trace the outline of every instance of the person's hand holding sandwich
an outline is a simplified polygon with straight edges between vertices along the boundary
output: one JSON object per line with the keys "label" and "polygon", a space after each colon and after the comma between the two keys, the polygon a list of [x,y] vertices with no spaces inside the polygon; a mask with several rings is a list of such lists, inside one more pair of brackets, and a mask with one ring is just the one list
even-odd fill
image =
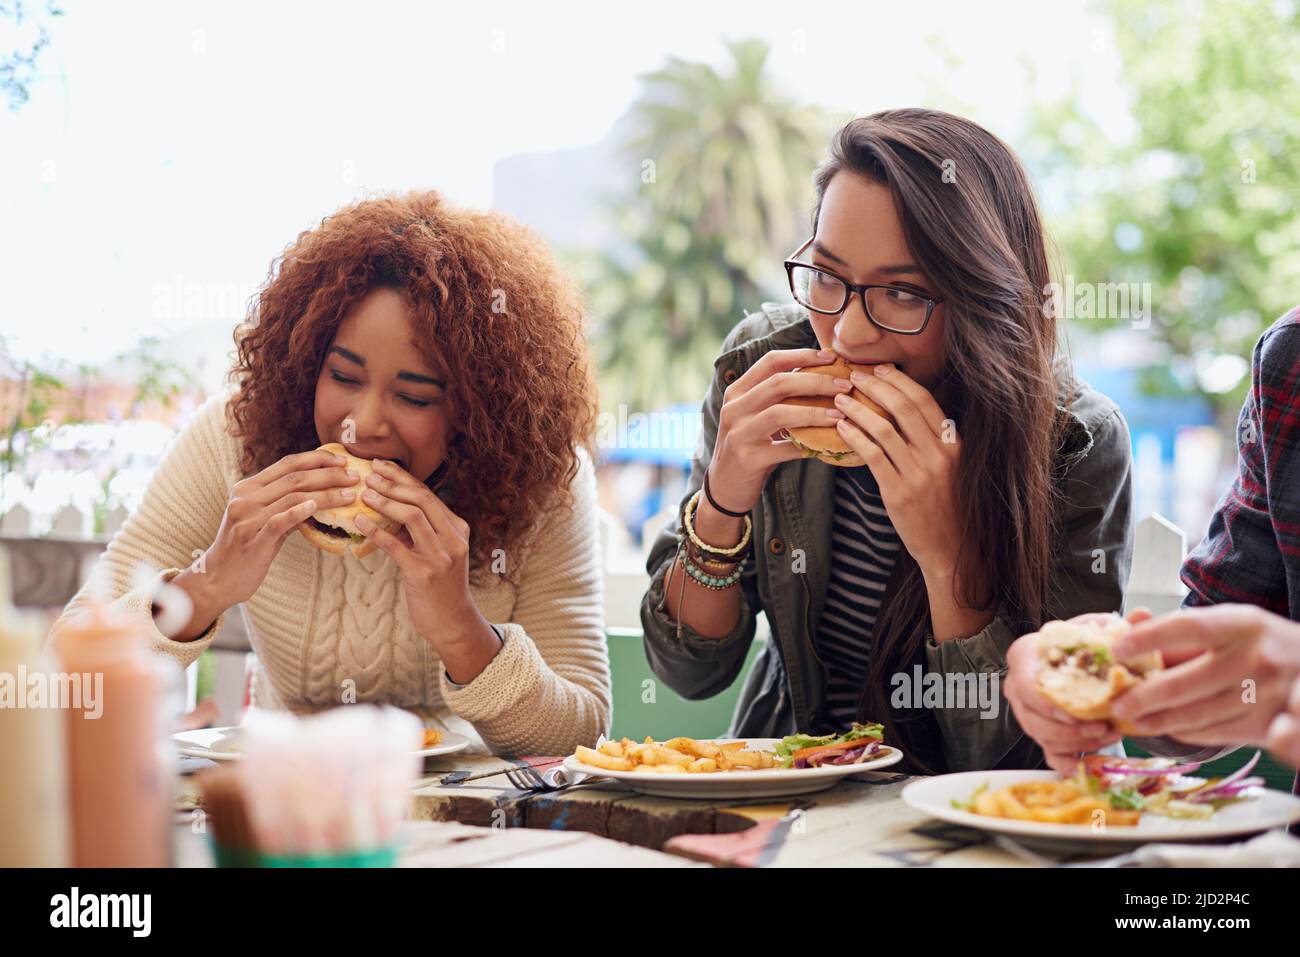
{"label": "person's hand holding sandwich", "polygon": [[[1130,614],[1125,624],[1113,615],[1083,615],[1066,622],[1053,622],[1013,643],[1008,653],[1007,697],[1023,729],[1043,746],[1049,765],[1064,774],[1072,773],[1078,754],[1099,750],[1126,735],[1146,737],[1166,736],[1191,745],[1264,746],[1292,765],[1300,762],[1300,625],[1251,604],[1187,608],[1154,618],[1143,609]],[[1107,631],[1107,686],[1080,677],[1072,667],[1054,668],[1049,658],[1077,650],[1069,645],[1068,633],[1085,642],[1089,632]],[[1096,659],[1081,645],[1087,664],[1097,673]],[[1111,663],[1129,673],[1123,677],[1111,675]],[[1050,638],[1052,633],[1068,636],[1065,642]]]}
{"label": "person's hand holding sandwich", "polygon": [[483,670],[501,648],[501,639],[473,602],[468,585],[469,527],[424,484],[393,461],[355,458],[341,443],[328,443],[313,451],[290,455],[234,486],[216,538],[197,563],[172,581],[191,598],[192,622],[171,638],[188,642],[203,633],[221,612],[251,597],[261,585],[287,537],[297,530],[307,541],[341,561],[346,553],[362,559],[380,548],[400,567],[408,611],[414,630],[432,644],[452,680],[467,684]]}
{"label": "person's hand holding sandwich", "polygon": [[1180,663],[1114,702],[1114,714],[1131,723],[1143,736],[1168,735],[1188,743],[1208,745],[1269,745],[1271,727],[1288,709],[1288,701],[1300,676],[1300,624],[1253,605],[1226,604],[1184,609],[1146,621],[1116,643],[1116,653],[1140,655],[1156,652]]}
{"label": "person's hand holding sandwich", "polygon": [[[345,546],[360,558],[377,548],[390,556],[400,569],[409,617],[415,632],[431,644],[453,682],[468,684],[490,663],[502,646],[501,639],[476,606],[469,588],[470,528],[467,522],[453,512],[436,493],[397,463],[381,458],[366,461],[349,455],[343,446],[334,442],[321,449],[341,454],[359,475],[356,501],[324,517],[319,513],[298,528],[305,537],[324,550],[340,555]],[[339,538],[335,533],[341,529],[348,538]]]}
{"label": "person's hand holding sandwich", "polygon": [[1121,655],[1115,644],[1131,627],[1151,618],[1148,611],[1140,608],[1125,618],[1109,613],[1084,614],[1066,621],[1046,622],[1040,631],[1027,634],[1013,642],[1007,653],[1008,671],[1003,690],[1022,729],[1042,747],[1049,766],[1064,775],[1073,774],[1080,754],[1097,751],[1122,739],[1132,728],[1112,712],[1113,704],[1148,679],[1165,664],[1158,655]]}

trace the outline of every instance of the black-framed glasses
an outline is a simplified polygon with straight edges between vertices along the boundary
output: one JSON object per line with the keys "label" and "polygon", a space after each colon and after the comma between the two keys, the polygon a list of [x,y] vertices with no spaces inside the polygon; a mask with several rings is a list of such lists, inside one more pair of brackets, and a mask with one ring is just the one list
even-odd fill
{"label": "black-framed glasses", "polygon": [[856,294],[861,297],[865,313],[872,323],[883,330],[902,335],[917,335],[924,331],[936,305],[943,300],[929,298],[917,290],[891,284],[870,284],[856,285],[823,268],[798,260],[816,238],[811,236],[784,264],[794,299],[805,308],[820,315],[839,315],[847,307],[851,295]]}

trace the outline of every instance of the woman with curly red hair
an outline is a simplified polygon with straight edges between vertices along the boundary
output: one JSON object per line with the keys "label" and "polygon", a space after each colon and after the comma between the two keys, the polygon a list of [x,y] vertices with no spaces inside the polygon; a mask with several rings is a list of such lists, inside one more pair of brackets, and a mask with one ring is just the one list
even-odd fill
{"label": "woman with curly red hair", "polygon": [[[235,337],[238,355],[226,392],[207,401],[168,451],[144,496],[60,621],[69,617],[101,586],[153,633],[154,647],[187,665],[208,647],[231,606],[240,605],[259,664],[255,703],[303,712],[360,701],[391,703],[417,712],[432,726],[476,736],[494,753],[564,753],[608,730],[611,709],[601,573],[595,543],[595,486],[589,446],[595,415],[593,376],[583,330],[580,298],[535,235],[498,214],[454,208],[432,191],[360,201],[327,218],[287,247]],[[390,523],[389,531],[357,521],[378,550],[360,557],[327,553],[293,531],[319,510],[357,503],[346,459],[318,448],[331,442],[375,464],[360,498]],[[187,622],[160,632],[158,579],[186,591],[192,603]],[[148,587],[132,588],[132,574],[142,561],[165,571]]]}

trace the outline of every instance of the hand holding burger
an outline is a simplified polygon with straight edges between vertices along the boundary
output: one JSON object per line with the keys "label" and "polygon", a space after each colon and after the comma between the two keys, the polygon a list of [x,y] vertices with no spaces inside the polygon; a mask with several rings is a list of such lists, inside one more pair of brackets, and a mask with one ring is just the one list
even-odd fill
{"label": "hand holding burger", "polygon": [[[813,457],[830,465],[844,467],[857,467],[866,464],[863,456],[848,443],[838,426],[839,419],[828,418],[827,423],[785,429],[785,433],[790,442],[804,453],[805,457]],[[875,365],[853,364],[836,355],[834,362],[799,370],[800,372],[851,381],[851,376],[855,373],[874,375]],[[824,394],[813,397],[797,397],[788,400],[791,405],[828,410],[836,410],[836,394]],[[861,391],[856,389],[851,394],[853,399],[863,404],[866,408],[892,422],[886,410]]]}
{"label": "hand holding burger", "polygon": [[[780,463],[805,457],[805,450],[786,438],[791,430],[832,426],[845,415],[833,406],[833,396],[853,388],[847,378],[815,373],[837,358],[833,351],[810,349],[770,350],[725,389],[719,413],[718,430],[709,467],[711,489],[721,505],[729,510],[747,512],[756,504],[768,476]],[[819,396],[827,401],[821,405],[798,401]],[[704,502],[702,508],[709,517],[714,514]]]}
{"label": "hand holding burger", "polygon": [[172,583],[187,592],[192,602],[192,622],[170,637],[181,642],[195,639],[225,610],[250,598],[261,585],[287,537],[299,526],[321,510],[348,504],[355,498],[356,473],[349,475],[344,457],[321,449],[288,455],[257,473],[235,483],[214,540],[195,563],[175,577]]}
{"label": "hand holding burger", "polygon": [[341,443],[329,443],[318,448],[318,452],[337,456],[345,460],[345,468],[357,474],[352,486],[353,498],[346,503],[318,509],[297,526],[300,533],[315,546],[334,555],[350,553],[358,559],[373,553],[377,546],[357,524],[357,518],[364,516],[382,530],[392,530],[397,523],[369,507],[363,500],[367,487],[365,479],[374,472],[374,461],[352,456]]}
{"label": "hand holding burger", "polygon": [[452,680],[467,684],[487,666],[502,646],[497,634],[478,609],[469,590],[470,527],[427,486],[394,462],[376,458],[360,483],[362,508],[349,510],[357,533],[365,537],[365,543],[383,550],[400,568],[408,613],[415,632],[431,644]]}
{"label": "hand holding burger", "polygon": [[1167,735],[1192,744],[1215,745],[1266,744],[1274,717],[1286,710],[1296,682],[1300,680],[1300,624],[1254,605],[1222,604],[1180,609],[1144,623],[1117,641],[1116,654],[1139,655],[1155,652],[1163,655],[1168,667],[1116,701],[1115,709],[1143,735]]}
{"label": "hand holding burger", "polygon": [[[1059,696],[1072,710],[1067,710],[1045,693],[1040,678],[1046,668],[1066,667],[1064,674],[1046,679],[1048,686],[1069,684],[1071,672],[1080,666],[1085,673],[1090,663],[1096,665],[1095,655],[1091,662],[1078,657],[1067,663],[1073,652],[1064,651],[1070,646],[1066,638],[1071,630],[1089,638],[1109,628],[1117,633],[1124,627],[1114,624],[1116,617],[1108,613],[1089,613],[1070,619],[1053,637],[1051,628],[1045,641],[1042,632],[1031,632],[1013,642],[1007,652],[1007,671],[1003,691],[1021,728],[1042,747],[1049,766],[1067,776],[1073,773],[1079,754],[1096,751],[1121,739],[1124,734],[1105,717],[1082,718],[1075,714],[1097,714],[1084,708],[1093,701],[1079,702],[1072,696]],[[1151,616],[1144,608],[1127,615],[1126,624],[1135,624]]]}
{"label": "hand holding burger", "polygon": [[[836,407],[847,416],[835,425],[841,444],[854,455],[838,463],[860,461],[868,467],[876,481],[889,518],[907,550],[920,566],[929,588],[948,604],[951,597],[964,591],[954,587],[962,540],[957,484],[961,461],[961,443],[955,423],[947,417],[930,392],[893,363],[849,369],[853,392],[835,398]],[[937,641],[952,636],[936,634]],[[958,627],[957,633],[974,633]]]}
{"label": "hand holding burger", "polygon": [[1104,621],[1049,621],[1039,630],[1037,648],[1041,666],[1036,675],[1036,687],[1048,700],[1071,716],[1082,721],[1107,721],[1119,732],[1132,735],[1136,730],[1131,723],[1115,716],[1111,707],[1119,696],[1146,680],[1149,675],[1165,668],[1159,651],[1121,659],[1114,652],[1114,643],[1132,627],[1127,620],[1116,616]]}

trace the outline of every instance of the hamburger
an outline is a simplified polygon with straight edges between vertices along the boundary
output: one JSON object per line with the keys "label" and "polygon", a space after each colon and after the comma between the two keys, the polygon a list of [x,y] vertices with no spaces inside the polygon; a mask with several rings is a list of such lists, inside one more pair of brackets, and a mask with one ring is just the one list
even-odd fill
{"label": "hamburger", "polygon": [[1109,622],[1074,623],[1062,621],[1047,622],[1039,631],[1038,650],[1041,666],[1036,679],[1037,688],[1054,704],[1076,719],[1087,721],[1108,721],[1118,731],[1125,734],[1135,733],[1131,724],[1112,719],[1111,704],[1120,695],[1165,666],[1158,650],[1124,662],[1115,660],[1111,648],[1115,640],[1130,630],[1131,624],[1117,615]]}
{"label": "hamburger", "polygon": [[354,469],[358,477],[354,486],[355,498],[350,502],[337,507],[321,509],[296,527],[314,545],[331,554],[342,555],[350,552],[355,558],[362,558],[372,553],[378,546],[367,538],[356,526],[356,516],[364,514],[383,530],[391,530],[397,523],[368,506],[360,498],[366,487],[365,478],[373,472],[373,461],[350,455],[341,443],[329,443],[319,447],[320,451],[330,452],[346,459],[344,467]]}
{"label": "hamburger", "polygon": [[[816,458],[833,466],[852,467],[865,465],[864,460],[841,436],[836,425],[826,426],[811,426],[783,430],[783,435],[809,458]],[[838,357],[834,363],[804,368],[797,371],[847,379],[856,371],[871,375],[876,366],[852,363]],[[829,409],[835,408],[834,396],[791,397],[784,402],[793,405]],[[856,387],[850,394],[873,411],[893,421],[885,410]]]}

